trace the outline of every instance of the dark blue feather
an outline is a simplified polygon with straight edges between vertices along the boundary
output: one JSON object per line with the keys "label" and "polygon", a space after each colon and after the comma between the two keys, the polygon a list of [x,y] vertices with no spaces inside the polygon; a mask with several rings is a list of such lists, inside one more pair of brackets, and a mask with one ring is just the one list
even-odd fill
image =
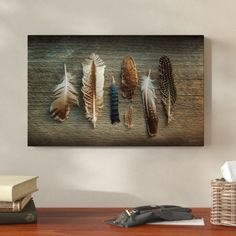
{"label": "dark blue feather", "polygon": [[118,102],[118,89],[115,82],[114,77],[113,80],[111,84],[111,113],[110,118],[111,116],[111,122],[112,124],[117,123],[121,122],[120,121],[119,117]]}

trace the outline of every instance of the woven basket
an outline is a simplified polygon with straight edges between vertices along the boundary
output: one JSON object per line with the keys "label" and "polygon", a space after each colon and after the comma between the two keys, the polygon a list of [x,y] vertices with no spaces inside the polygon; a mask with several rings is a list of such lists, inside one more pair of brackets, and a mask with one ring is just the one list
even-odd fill
{"label": "woven basket", "polygon": [[211,216],[211,223],[217,225],[236,226],[236,182],[227,182],[223,179],[216,179],[211,182],[212,192],[212,197],[213,203],[212,201]]}

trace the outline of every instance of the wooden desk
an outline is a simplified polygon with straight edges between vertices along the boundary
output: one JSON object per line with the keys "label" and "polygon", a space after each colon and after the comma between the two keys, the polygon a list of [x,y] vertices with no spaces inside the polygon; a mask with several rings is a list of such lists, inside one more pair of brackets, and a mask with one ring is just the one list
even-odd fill
{"label": "wooden desk", "polygon": [[19,235],[20,236],[32,236],[36,235],[57,236],[75,235],[88,236],[145,236],[216,236],[236,236],[236,228],[232,227],[218,226],[211,225],[209,221],[209,216],[210,210],[206,208],[193,209],[194,215],[204,217],[205,221],[205,226],[160,226],[146,225],[130,228],[121,228],[105,224],[104,221],[118,215],[122,209],[100,208],[40,208],[38,211],[38,224],[26,225],[0,225],[0,235],[9,236]]}

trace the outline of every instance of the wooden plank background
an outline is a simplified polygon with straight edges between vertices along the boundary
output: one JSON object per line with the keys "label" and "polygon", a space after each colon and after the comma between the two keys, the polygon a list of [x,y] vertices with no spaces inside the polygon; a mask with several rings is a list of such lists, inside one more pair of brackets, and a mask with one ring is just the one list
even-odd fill
{"label": "wooden plank background", "polygon": [[[204,63],[203,59],[204,45],[204,36],[28,36],[28,146],[55,146],[62,145],[66,146],[109,145],[123,146],[128,145],[137,145],[141,146],[148,145],[191,145],[195,146],[204,144]],[[158,134],[154,137],[148,137],[146,130],[142,101],[139,87],[133,101],[134,112],[133,117],[133,129],[127,129],[124,125],[123,115],[129,106],[129,102],[122,97],[119,88],[119,107],[121,123],[113,126],[110,121],[110,89],[111,77],[113,73],[120,89],[120,73],[122,60],[128,53],[135,59],[137,67],[139,78],[147,74],[150,68],[152,72],[151,77],[156,80],[157,94],[158,98],[157,106],[159,121]],[[92,124],[85,117],[85,113],[81,90],[82,84],[82,62],[92,53],[97,53],[106,64],[104,95],[104,107],[95,129],[92,128]],[[80,107],[72,107],[69,119],[61,123],[52,119],[49,112],[49,107],[53,100],[52,93],[55,87],[61,80],[64,73],[64,62],[67,66],[68,72],[75,76],[75,84],[79,94]],[[163,55],[167,55],[172,63],[177,93],[177,99],[174,111],[174,121],[167,126],[165,116],[160,101],[158,81],[158,68],[159,58]]]}

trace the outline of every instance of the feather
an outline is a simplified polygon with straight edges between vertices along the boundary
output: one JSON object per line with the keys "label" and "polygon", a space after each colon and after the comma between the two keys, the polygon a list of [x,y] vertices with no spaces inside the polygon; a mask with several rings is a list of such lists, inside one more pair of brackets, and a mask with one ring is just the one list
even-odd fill
{"label": "feather", "polygon": [[125,57],[123,61],[121,73],[121,82],[122,96],[125,98],[132,100],[133,97],[138,85],[138,78],[136,66],[133,58],[129,55]]}
{"label": "feather", "polygon": [[99,113],[103,106],[104,82],[104,73],[105,67],[104,63],[100,58],[99,56],[93,53],[90,56],[82,65],[83,67],[83,76],[82,81],[83,85],[81,90],[83,94],[83,98],[85,106],[86,116],[88,120],[92,122],[93,127],[95,128]]}
{"label": "feather", "polygon": [[118,91],[115,81],[114,77],[112,77],[111,88],[111,122],[112,124],[117,123],[121,122],[120,121],[119,117],[118,102]]}
{"label": "feather", "polygon": [[130,105],[128,110],[125,112],[124,117],[125,124],[129,129],[133,127],[132,118],[133,113],[133,109],[132,105]]}
{"label": "feather", "polygon": [[155,88],[153,84],[153,80],[150,77],[151,70],[150,69],[148,76],[144,76],[142,80],[141,88],[142,98],[144,106],[145,113],[146,119],[146,125],[149,136],[153,136],[157,133],[158,123],[158,119],[156,115],[156,105],[155,103],[157,98],[155,92]]}
{"label": "feather", "polygon": [[172,68],[171,63],[168,57],[166,56],[162,56],[159,61],[160,84],[160,88],[161,102],[164,110],[167,117],[167,123],[169,124],[173,118],[173,107],[175,103],[177,98],[177,94],[173,76],[172,73]]}
{"label": "feather", "polygon": [[53,92],[55,99],[52,103],[50,107],[50,112],[53,118],[58,121],[62,122],[67,119],[68,119],[70,110],[72,105],[79,105],[78,97],[77,99],[78,94],[74,86],[71,81],[73,78],[70,73],[68,73],[66,69],[66,65],[64,65],[64,68],[65,74],[61,83],[57,85]]}

